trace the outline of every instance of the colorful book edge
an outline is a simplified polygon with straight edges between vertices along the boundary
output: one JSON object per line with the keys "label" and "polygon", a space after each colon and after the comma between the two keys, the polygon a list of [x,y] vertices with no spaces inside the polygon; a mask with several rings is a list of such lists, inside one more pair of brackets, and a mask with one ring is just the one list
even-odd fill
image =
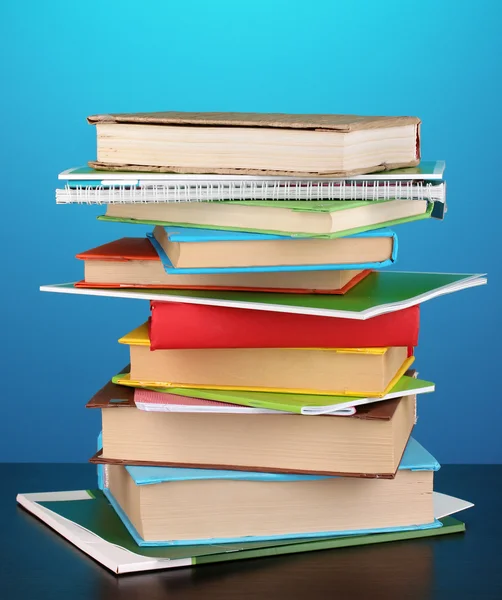
{"label": "colorful book edge", "polygon": [[[365,232],[380,228],[387,228],[411,222],[423,220],[430,217],[434,208],[434,203],[429,201],[427,209],[424,213],[414,216],[391,220],[376,225],[374,224],[366,226],[357,227],[334,233],[320,234],[315,234],[304,232],[293,232],[237,227],[229,227],[222,226],[217,229],[232,231],[252,232],[256,233],[277,235],[277,234],[289,236],[295,238],[308,238],[335,239]],[[157,225],[165,227],[181,227],[207,229],[207,225],[202,226],[192,223],[179,223],[146,219],[139,219],[101,215],[96,218],[101,221],[148,225]]]}
{"label": "colorful book edge", "polygon": [[[218,562],[319,550],[323,550],[429,537],[464,532],[466,524],[450,516],[441,517],[442,528],[401,532],[314,539],[277,542],[272,544],[258,543],[198,547],[150,548],[136,546],[100,490],[81,491],[70,492],[52,492],[40,494],[18,494],[17,503],[86,554],[116,574],[122,574],[160,569],[174,568]],[[83,505],[92,504],[86,511],[89,518],[84,520],[81,510],[67,510],[74,505]],[[89,528],[89,521],[98,528],[93,530]],[[109,533],[110,529],[115,533],[112,537]]]}
{"label": "colorful book edge", "polygon": [[394,264],[397,259],[398,244],[397,237],[395,233],[388,237],[392,237],[393,241],[391,257],[383,261],[365,263],[331,264],[289,265],[236,267],[177,268],[173,266],[169,258],[163,248],[151,233],[147,233],[147,237],[157,253],[166,273],[171,275],[194,274],[247,273],[286,272],[321,271],[342,270],[371,270],[384,268]]}

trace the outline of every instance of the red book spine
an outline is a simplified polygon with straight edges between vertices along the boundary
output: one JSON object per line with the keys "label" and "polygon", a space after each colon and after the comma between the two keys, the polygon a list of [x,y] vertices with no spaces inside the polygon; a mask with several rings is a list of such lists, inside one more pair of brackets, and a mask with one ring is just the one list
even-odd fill
{"label": "red book spine", "polygon": [[267,348],[344,348],[404,346],[413,347],[418,345],[419,322],[419,305],[366,320],[360,320],[243,309],[204,305],[152,301],[151,306],[150,331],[151,349]]}

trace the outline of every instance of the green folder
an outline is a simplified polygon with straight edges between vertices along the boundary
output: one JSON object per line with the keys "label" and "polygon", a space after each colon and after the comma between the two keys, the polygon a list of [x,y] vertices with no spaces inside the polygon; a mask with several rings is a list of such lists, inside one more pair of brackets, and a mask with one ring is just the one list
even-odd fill
{"label": "green folder", "polygon": [[[255,408],[270,409],[285,412],[307,415],[320,415],[351,407],[410,395],[430,392],[434,391],[434,383],[404,375],[390,391],[387,395],[379,398],[365,398],[329,395],[314,395],[232,390],[222,389],[178,388],[174,387],[160,388],[147,388],[158,392],[222,402]],[[112,383],[139,387],[141,386],[129,383],[129,373],[119,373],[112,378]]]}
{"label": "green folder", "polygon": [[58,492],[39,494],[20,494],[17,498],[18,503],[82,550],[116,573],[123,573],[164,568],[169,568],[302,552],[431,537],[465,531],[465,524],[451,517],[441,518],[442,527],[427,529],[364,535],[343,536],[330,538],[288,540],[269,542],[250,542],[196,546],[154,547],[138,547],[100,489],[90,491]]}
{"label": "green folder", "polygon": [[487,279],[481,274],[455,274],[389,271],[373,272],[346,293],[342,295],[266,293],[255,292],[154,289],[144,289],[76,288],[74,283],[67,283],[41,286],[41,291],[113,297],[133,298],[162,301],[185,302],[252,309],[315,315],[360,319],[365,319],[413,306],[436,297],[487,283]]}

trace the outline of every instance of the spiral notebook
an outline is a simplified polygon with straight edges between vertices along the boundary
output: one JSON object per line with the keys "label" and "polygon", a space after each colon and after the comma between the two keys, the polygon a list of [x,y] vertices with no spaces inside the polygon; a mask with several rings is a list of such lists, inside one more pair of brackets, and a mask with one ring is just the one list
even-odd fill
{"label": "spiral notebook", "polygon": [[59,174],[59,180],[64,181],[64,189],[56,189],[56,202],[61,204],[72,203],[97,204],[168,202],[199,202],[233,200],[364,200],[409,199],[426,200],[434,203],[433,217],[442,219],[446,208],[446,185],[442,180],[445,167],[444,161],[421,162],[419,166],[368,175],[361,175],[348,178],[326,178],[322,179],[264,176],[206,175],[183,175],[171,173],[151,173],[99,171],[86,167],[68,169]]}

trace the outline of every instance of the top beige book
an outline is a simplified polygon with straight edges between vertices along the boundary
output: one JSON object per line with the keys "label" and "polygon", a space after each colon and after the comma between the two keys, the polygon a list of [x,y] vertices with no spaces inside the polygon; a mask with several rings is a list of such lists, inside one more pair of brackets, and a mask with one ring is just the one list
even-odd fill
{"label": "top beige book", "polygon": [[375,172],[417,165],[420,160],[420,119],[413,117],[396,117],[316,114],[214,113],[176,112],[162,112],[96,115],[88,117],[88,122],[97,126],[97,160],[89,163],[91,167],[103,170],[147,171],[156,172],[258,175],[276,175],[314,177],[324,176],[339,177]]}

